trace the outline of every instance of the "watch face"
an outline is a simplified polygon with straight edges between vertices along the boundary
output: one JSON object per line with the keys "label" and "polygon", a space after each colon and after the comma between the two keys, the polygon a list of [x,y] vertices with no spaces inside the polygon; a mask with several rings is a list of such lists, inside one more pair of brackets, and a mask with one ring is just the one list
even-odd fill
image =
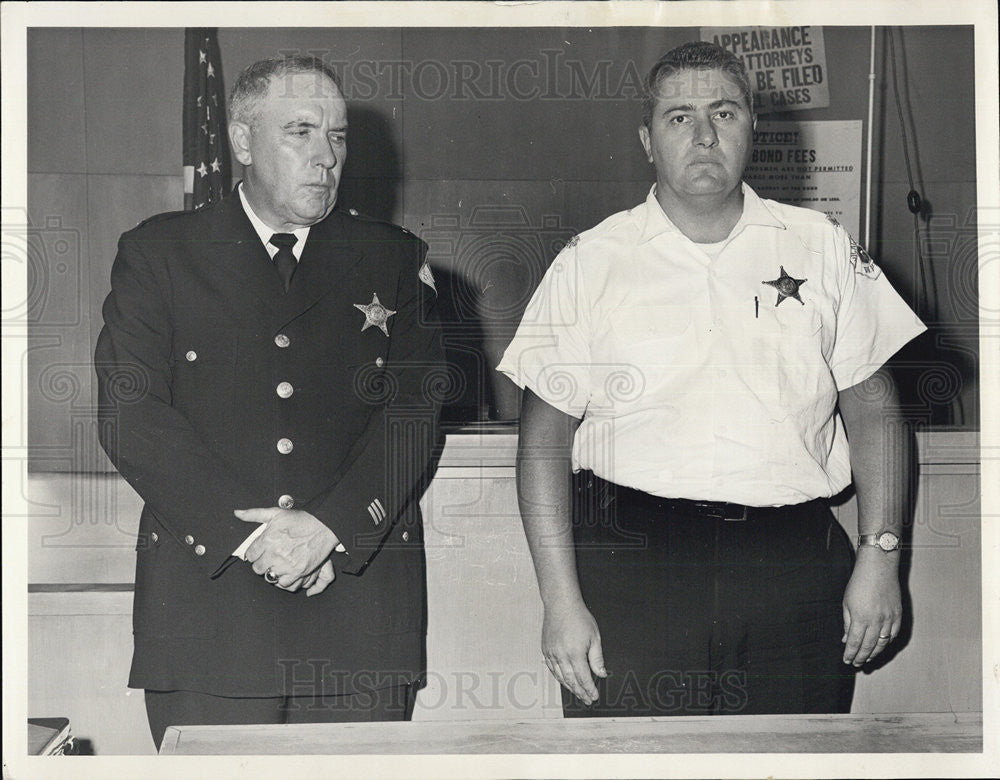
{"label": "watch face", "polygon": [[891,551],[897,548],[899,541],[899,537],[890,532],[885,532],[880,534],[877,540],[879,547],[885,551]]}

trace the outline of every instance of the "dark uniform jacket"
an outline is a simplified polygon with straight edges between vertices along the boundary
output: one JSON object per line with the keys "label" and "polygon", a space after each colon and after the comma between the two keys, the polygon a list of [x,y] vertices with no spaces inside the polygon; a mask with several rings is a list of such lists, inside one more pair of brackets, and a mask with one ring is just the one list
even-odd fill
{"label": "dark uniform jacket", "polygon": [[[102,443],[118,470],[145,501],[138,536],[134,610],[135,648],[129,686],[160,690],[184,689],[231,696],[332,695],[412,681],[423,671],[425,622],[423,534],[417,503],[435,440],[444,365],[432,281],[423,265],[427,246],[403,229],[338,209],[311,228],[288,293],[236,194],[202,210],[157,215],[121,237],[96,352]],[[338,576],[323,593],[312,597],[275,588],[231,554],[256,526],[236,519],[233,509],[278,506],[306,509],[335,532],[348,551],[331,556]],[[376,298],[384,309],[386,335],[369,308]]]}

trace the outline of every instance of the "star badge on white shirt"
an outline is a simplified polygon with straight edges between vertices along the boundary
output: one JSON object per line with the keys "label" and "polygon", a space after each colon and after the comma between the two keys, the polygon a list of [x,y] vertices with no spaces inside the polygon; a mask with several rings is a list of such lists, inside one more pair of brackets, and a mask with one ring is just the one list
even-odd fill
{"label": "star badge on white shirt", "polygon": [[775,304],[776,308],[785,298],[793,298],[799,301],[801,305],[805,305],[799,294],[799,289],[801,285],[805,283],[808,279],[796,279],[788,275],[783,266],[780,266],[780,274],[777,279],[769,281],[762,281],[762,284],[766,284],[775,288],[778,292],[778,296]]}
{"label": "star badge on white shirt", "polygon": [[362,332],[372,326],[380,328],[385,335],[388,336],[387,322],[388,318],[396,313],[396,311],[388,309],[380,303],[377,294],[373,293],[373,298],[371,303],[366,305],[362,304],[354,304],[354,307],[365,313],[365,321],[361,329]]}

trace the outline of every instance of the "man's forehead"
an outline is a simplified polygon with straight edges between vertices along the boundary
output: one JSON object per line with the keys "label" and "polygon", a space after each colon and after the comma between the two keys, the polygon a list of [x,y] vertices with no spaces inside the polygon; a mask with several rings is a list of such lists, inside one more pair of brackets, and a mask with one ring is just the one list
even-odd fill
{"label": "man's forehead", "polygon": [[677,71],[658,80],[653,94],[656,100],[673,100],[677,99],[714,101],[729,100],[740,103],[744,102],[744,93],[739,82],[727,73],[719,69],[701,69],[689,68]]}
{"label": "man's forehead", "polygon": [[333,99],[344,100],[341,92],[335,83],[325,74],[315,71],[297,72],[271,76],[267,95],[268,99],[280,99],[285,98],[300,99],[316,99],[320,100]]}

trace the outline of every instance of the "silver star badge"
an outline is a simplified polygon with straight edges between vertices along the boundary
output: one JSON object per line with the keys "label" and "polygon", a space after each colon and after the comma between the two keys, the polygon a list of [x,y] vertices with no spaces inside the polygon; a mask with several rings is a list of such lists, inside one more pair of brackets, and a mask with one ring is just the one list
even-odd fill
{"label": "silver star badge", "polygon": [[360,304],[354,304],[354,307],[365,313],[365,321],[361,329],[362,332],[372,326],[378,326],[387,337],[389,334],[386,324],[389,317],[395,314],[396,311],[388,309],[381,304],[378,298],[377,294],[373,293],[373,298],[371,303],[366,305]]}
{"label": "silver star badge", "polygon": [[799,287],[807,281],[807,279],[797,279],[788,275],[783,266],[780,266],[780,274],[777,279],[768,281],[762,281],[762,284],[766,284],[775,288],[778,292],[775,308],[786,298],[795,298],[800,304],[805,305],[799,294]]}

